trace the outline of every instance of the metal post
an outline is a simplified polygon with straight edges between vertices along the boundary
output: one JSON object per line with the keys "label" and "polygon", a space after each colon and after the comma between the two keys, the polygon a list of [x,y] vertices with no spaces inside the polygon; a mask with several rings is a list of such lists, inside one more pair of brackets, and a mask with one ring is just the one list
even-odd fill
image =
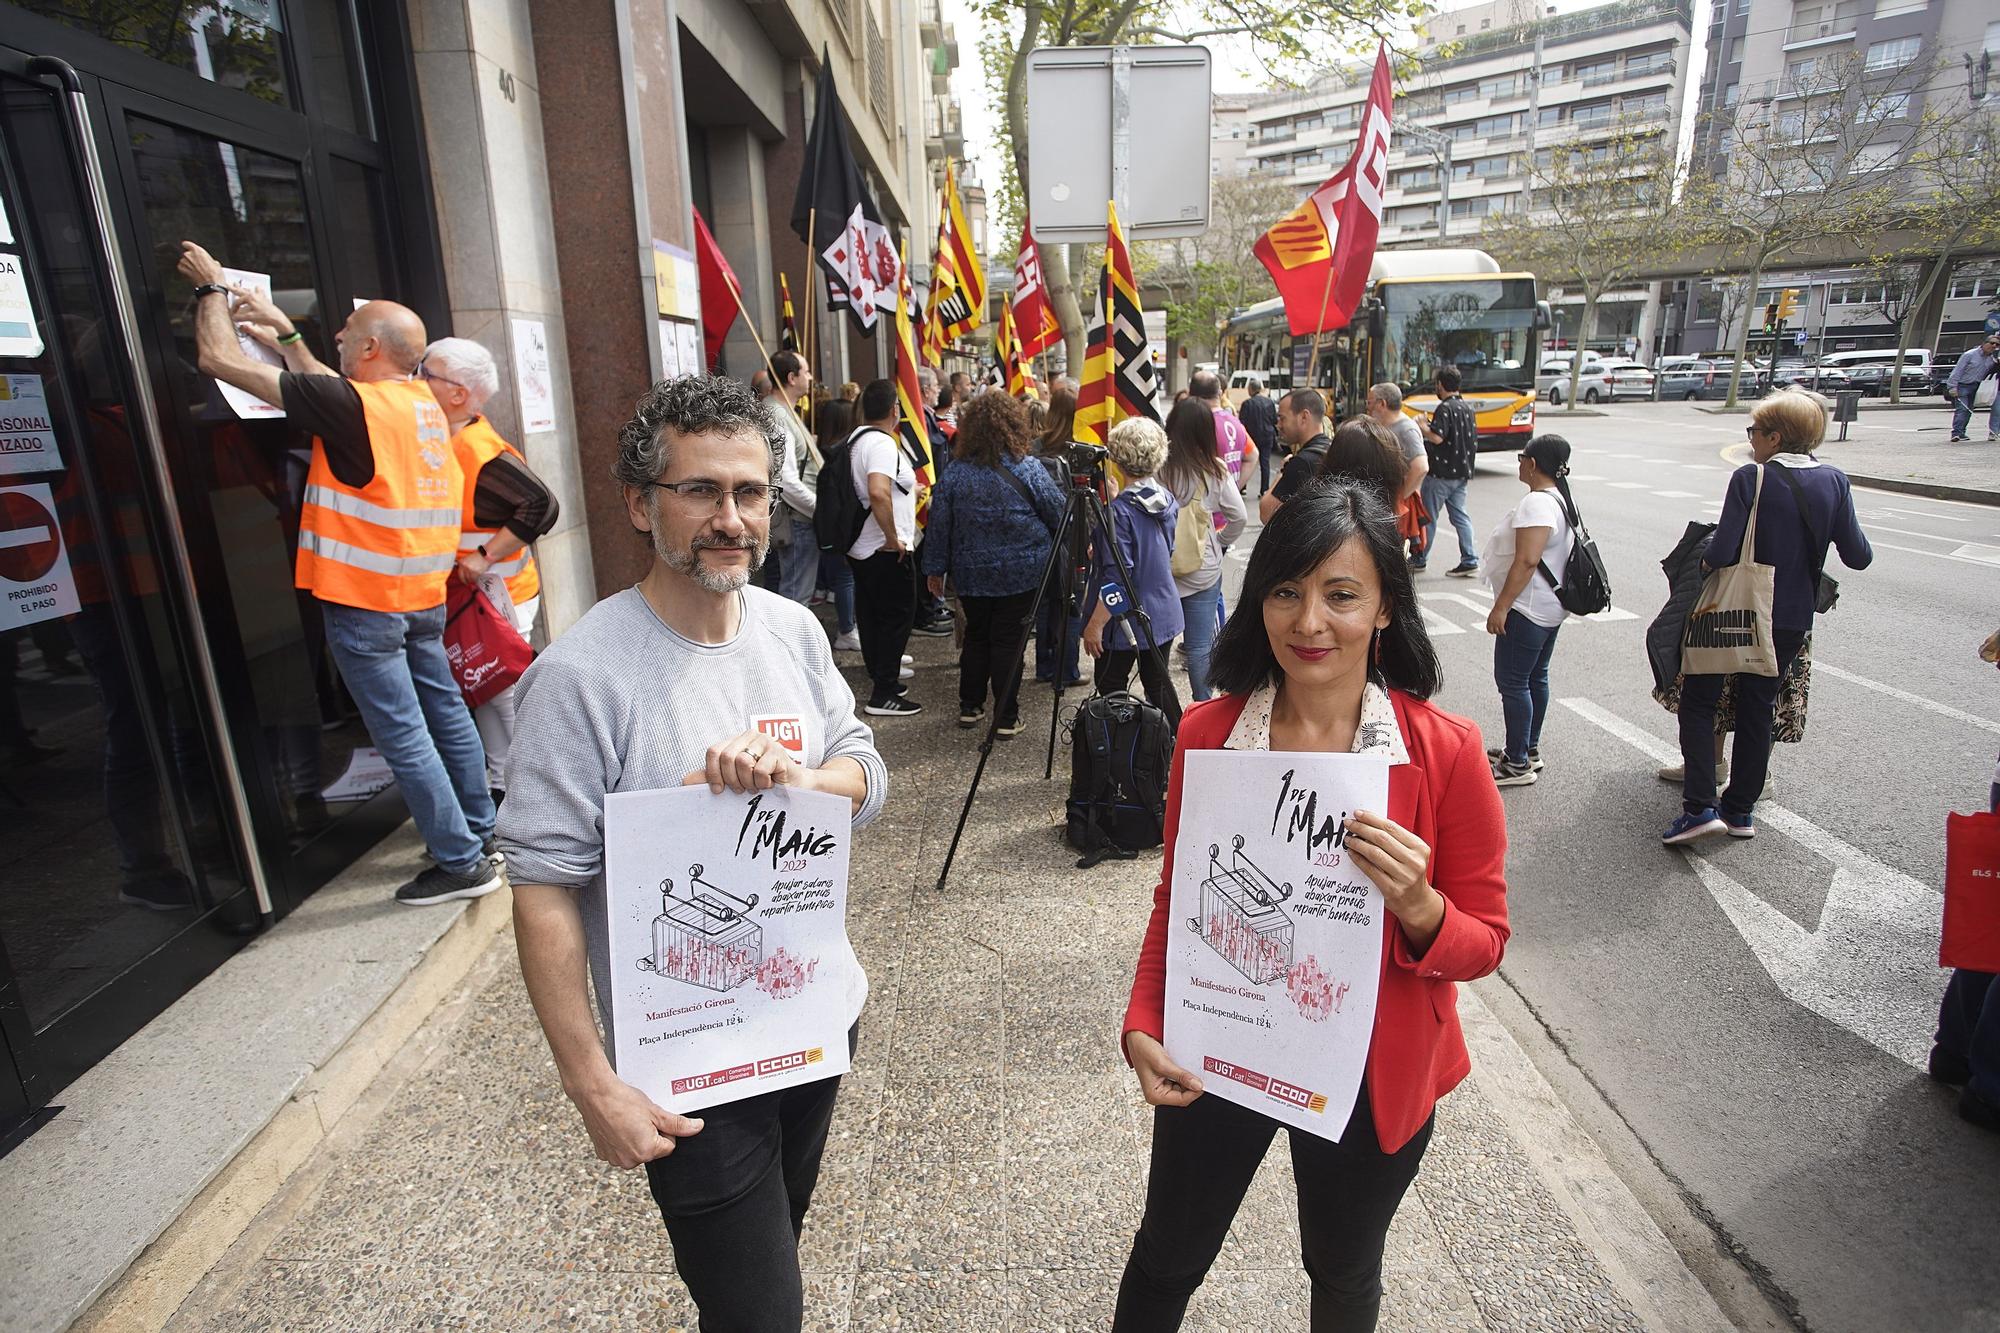
{"label": "metal post", "polygon": [[1540,91],[1543,77],[1544,55],[1544,33],[1542,20],[1537,18],[1532,65],[1527,75],[1530,81],[1526,134],[1526,167],[1523,173],[1522,205],[1523,214],[1532,209],[1533,178]]}
{"label": "metal post", "polygon": [[1111,85],[1111,176],[1112,196],[1122,220],[1129,216],[1130,128],[1132,53],[1127,46],[1117,45],[1110,49]]}

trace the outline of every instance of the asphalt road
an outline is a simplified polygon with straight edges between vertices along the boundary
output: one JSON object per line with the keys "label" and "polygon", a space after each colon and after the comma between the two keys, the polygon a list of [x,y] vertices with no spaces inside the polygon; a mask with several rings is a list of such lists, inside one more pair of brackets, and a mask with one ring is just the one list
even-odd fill
{"label": "asphalt road", "polygon": [[[1667,593],[1658,564],[1692,518],[1712,519],[1741,448],[1743,416],[1715,416],[1681,404],[1622,404],[1590,419],[1544,411],[1540,425],[1572,441],[1574,494],[1612,574],[1614,610],[1564,627],[1554,659],[1541,782],[1509,791],[1511,940],[1502,974],[1569,1058],[1774,1301],[1812,1330],[2000,1330],[2000,1137],[1960,1122],[1950,1094],[1920,1072],[1945,978],[1935,965],[1946,812],[1982,809],[2000,738],[2000,678],[1975,649],[1995,625],[2000,569],[2000,509],[1859,490],[1856,497],[1877,556],[1867,572],[1841,570],[1842,602],[1818,623],[1806,739],[1777,749],[1758,839],[1669,851],[1656,839],[1679,805],[1655,768],[1678,759],[1673,718],[1652,701],[1642,633]],[[1495,745],[1502,729],[1484,620],[1489,600],[1482,582],[1441,577],[1457,547],[1444,526],[1419,591],[1446,670],[1442,705],[1477,719]],[[1512,454],[1486,454],[1469,496],[1478,542],[1521,494]]]}

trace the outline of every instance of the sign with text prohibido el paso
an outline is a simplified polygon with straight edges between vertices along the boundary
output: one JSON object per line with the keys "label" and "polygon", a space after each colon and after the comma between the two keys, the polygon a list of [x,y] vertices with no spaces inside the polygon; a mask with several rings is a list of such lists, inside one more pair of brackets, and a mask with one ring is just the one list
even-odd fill
{"label": "sign with text prohibido el paso", "polygon": [[1340,1141],[1355,1105],[1373,1031],[1386,917],[1383,896],[1346,850],[1345,818],[1356,810],[1386,811],[1389,762],[1378,754],[1194,751],[1186,756],[1170,898],[1164,1045],[1172,1060],[1201,1077],[1205,1095],[1221,1097],[1323,1138]]}
{"label": "sign with text prohibido el paso", "polygon": [[[620,1077],[672,1112],[682,1113],[844,1074],[850,1065],[846,1030],[866,994],[866,980],[844,930],[852,808],[845,798],[781,787],[747,795],[696,786],[610,794],[604,806],[606,907],[611,995],[611,1058]],[[753,718],[757,730],[782,745],[803,734],[799,718]]]}
{"label": "sign with text prohibido el paso", "polygon": [[0,631],[76,613],[80,609],[76,588],[51,492],[47,484],[0,489],[0,609]]}

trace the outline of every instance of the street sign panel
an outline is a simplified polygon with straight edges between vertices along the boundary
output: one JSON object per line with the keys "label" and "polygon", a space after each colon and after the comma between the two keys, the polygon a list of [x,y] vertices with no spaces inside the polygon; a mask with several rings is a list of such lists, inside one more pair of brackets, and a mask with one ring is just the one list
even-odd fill
{"label": "street sign panel", "polygon": [[1794,337],[1794,345],[1800,347],[1804,347],[1808,340],[1808,336],[1805,330],[1800,330],[1795,332]]}
{"label": "street sign panel", "polygon": [[1130,241],[1199,235],[1207,229],[1210,203],[1211,54],[1201,46],[1039,48],[1028,55],[1027,88],[1029,129],[1027,195],[1034,239],[1040,243],[1101,242],[1104,236],[1107,201],[1116,200],[1121,225]]}

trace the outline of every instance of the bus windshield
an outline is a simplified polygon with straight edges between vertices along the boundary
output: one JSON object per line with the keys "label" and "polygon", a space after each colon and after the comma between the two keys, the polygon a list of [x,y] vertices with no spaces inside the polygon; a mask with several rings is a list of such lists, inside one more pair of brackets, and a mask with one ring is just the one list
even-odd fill
{"label": "bus windshield", "polygon": [[1440,364],[1456,365],[1463,377],[1462,391],[1503,389],[1533,394],[1536,380],[1535,301],[1533,278],[1469,278],[1383,283],[1378,287],[1384,307],[1385,329],[1380,345],[1378,372],[1398,384],[1405,394],[1431,392]]}

